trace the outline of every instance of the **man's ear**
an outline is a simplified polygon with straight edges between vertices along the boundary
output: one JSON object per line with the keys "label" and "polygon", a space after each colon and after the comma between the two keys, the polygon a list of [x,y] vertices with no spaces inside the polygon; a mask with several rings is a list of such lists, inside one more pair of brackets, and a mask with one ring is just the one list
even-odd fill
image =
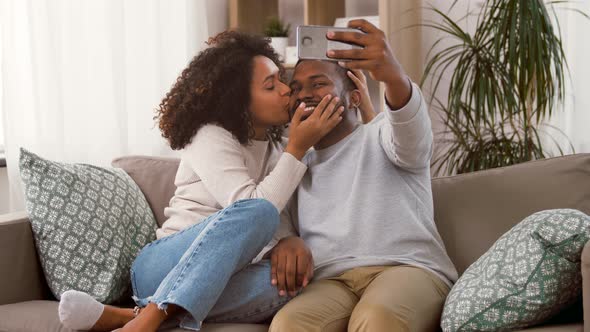
{"label": "man's ear", "polygon": [[362,95],[360,91],[357,89],[353,89],[355,90],[350,91],[349,95],[349,99],[350,103],[349,102],[350,107],[354,107],[358,108],[361,104],[362,99]]}

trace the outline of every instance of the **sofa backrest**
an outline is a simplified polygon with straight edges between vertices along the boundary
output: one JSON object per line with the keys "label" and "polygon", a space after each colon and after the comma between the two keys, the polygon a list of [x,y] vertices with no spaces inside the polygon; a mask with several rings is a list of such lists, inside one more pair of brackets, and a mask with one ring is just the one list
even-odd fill
{"label": "sofa backrest", "polygon": [[436,224],[445,244],[448,253],[460,274],[479,257],[488,250],[499,237],[527,216],[541,210],[559,208],[574,208],[590,215],[590,154],[578,154],[529,162],[507,167],[493,169],[460,175],[433,179],[432,184]]}
{"label": "sofa backrest", "polygon": [[[558,208],[574,208],[590,214],[590,154],[578,154],[529,162],[513,166],[459,175],[432,179],[432,184],[436,224],[451,258],[460,274],[489,248],[503,234],[525,217],[540,210]],[[127,156],[113,160],[112,166],[122,168],[133,178],[145,195],[160,226],[165,220],[163,212],[175,191],[174,181],[179,162],[179,158],[146,157],[142,156]]]}
{"label": "sofa backrest", "polygon": [[159,226],[161,226],[166,219],[164,215],[164,208],[168,206],[170,200],[173,196],[176,188],[174,183],[177,170],[180,163],[180,158],[157,157],[145,156],[124,156],[113,160],[111,164],[114,167],[121,168],[127,172],[140,188],[147,200],[153,212]]}

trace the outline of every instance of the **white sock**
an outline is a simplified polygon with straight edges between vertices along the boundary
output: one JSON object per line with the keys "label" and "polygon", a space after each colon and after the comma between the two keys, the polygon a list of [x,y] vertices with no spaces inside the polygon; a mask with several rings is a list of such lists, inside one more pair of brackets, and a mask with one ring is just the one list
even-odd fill
{"label": "white sock", "polygon": [[89,330],[94,326],[102,314],[105,306],[89,295],[83,292],[72,290],[68,290],[61,295],[58,311],[59,317],[61,322],[65,327],[76,330]]}

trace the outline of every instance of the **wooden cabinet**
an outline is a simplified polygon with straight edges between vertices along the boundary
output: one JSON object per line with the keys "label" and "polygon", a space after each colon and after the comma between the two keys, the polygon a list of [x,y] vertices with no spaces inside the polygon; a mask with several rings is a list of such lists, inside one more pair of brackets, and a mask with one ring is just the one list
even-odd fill
{"label": "wooden cabinet", "polygon": [[269,17],[278,17],[278,0],[230,0],[229,7],[229,28],[250,33],[262,34],[264,30],[264,27]]}
{"label": "wooden cabinet", "polygon": [[345,0],[304,0],[304,25],[322,25],[333,26],[336,18],[342,17],[346,17],[345,8]]}

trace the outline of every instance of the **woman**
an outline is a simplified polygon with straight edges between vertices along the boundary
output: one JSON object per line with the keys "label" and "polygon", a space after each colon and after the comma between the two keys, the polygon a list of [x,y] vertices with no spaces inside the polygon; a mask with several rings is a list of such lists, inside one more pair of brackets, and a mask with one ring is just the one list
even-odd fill
{"label": "woman", "polygon": [[283,69],[275,53],[265,39],[235,32],[224,32],[208,41],[209,47],[195,57],[160,104],[156,117],[163,135],[173,149],[182,149],[181,160],[175,181],[177,188],[165,213],[168,219],[157,232],[157,239],[143,248],[130,268],[136,309],[119,308],[101,305],[84,292],[68,291],[62,294],[59,311],[61,322],[69,328],[105,331],[123,327],[122,331],[154,331],[175,312],[179,314],[181,327],[198,331],[203,320],[219,322],[225,321],[258,322],[270,318],[289,298],[280,296],[270,281],[270,265],[267,259],[261,260],[277,242],[282,228],[290,226],[280,222],[279,215],[307,169],[300,161],[306,151],[339,123],[343,110],[337,98],[325,98],[314,113],[304,121],[305,105],[299,105],[291,121],[289,140],[285,147],[281,143],[281,130],[289,121],[288,105],[290,90],[281,79]]}

